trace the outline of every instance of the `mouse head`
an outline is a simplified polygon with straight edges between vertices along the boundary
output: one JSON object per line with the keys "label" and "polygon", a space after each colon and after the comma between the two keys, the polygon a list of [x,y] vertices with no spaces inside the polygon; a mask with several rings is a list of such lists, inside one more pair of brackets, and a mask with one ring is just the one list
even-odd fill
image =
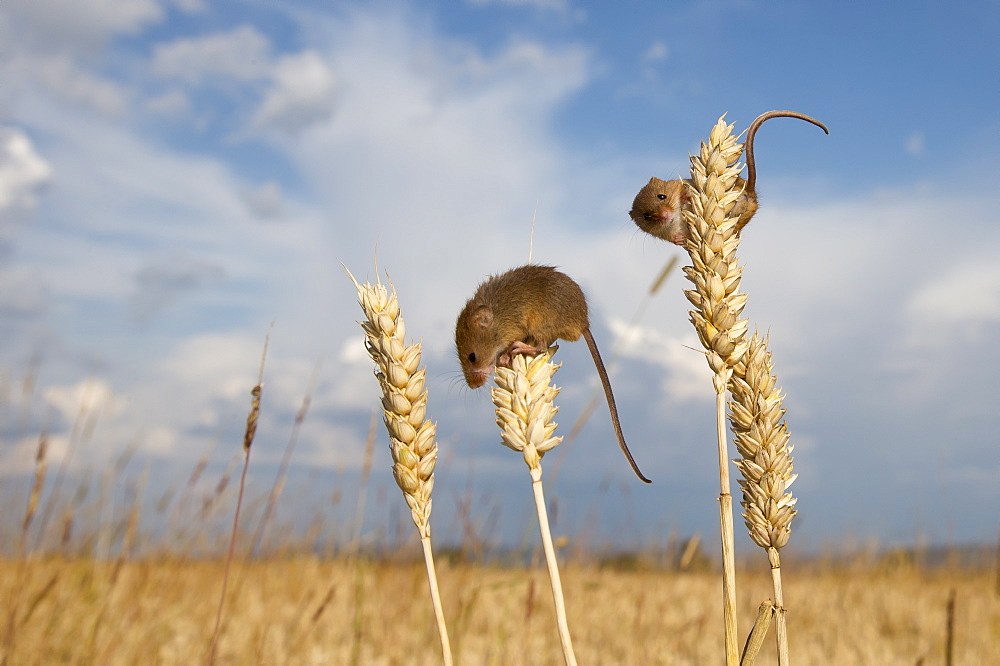
{"label": "mouse head", "polygon": [[682,246],[685,242],[687,229],[681,211],[682,207],[689,203],[689,194],[682,180],[666,181],[653,177],[639,192],[636,196],[629,214],[639,228],[654,236]]}
{"label": "mouse head", "polygon": [[477,388],[486,383],[493,373],[498,355],[496,347],[494,314],[488,306],[469,300],[459,317],[456,326],[456,350],[465,379],[470,388]]}

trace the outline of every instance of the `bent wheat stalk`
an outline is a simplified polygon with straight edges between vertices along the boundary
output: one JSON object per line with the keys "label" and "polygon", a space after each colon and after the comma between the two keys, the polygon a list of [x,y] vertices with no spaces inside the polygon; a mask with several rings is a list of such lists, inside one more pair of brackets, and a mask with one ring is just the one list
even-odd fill
{"label": "bent wheat stalk", "polygon": [[788,647],[782,587],[779,550],[787,544],[791,534],[790,524],[797,512],[795,508],[796,500],[788,490],[797,476],[793,472],[789,434],[784,420],[783,395],[777,387],[766,339],[755,333],[749,341],[747,353],[734,370],[731,386],[730,418],[737,448],[742,457],[735,462],[743,477],[739,481],[742,491],[745,524],[754,543],[766,551],[772,574],[776,636],[779,665],[788,665]]}
{"label": "bent wheat stalk", "polygon": [[383,420],[389,434],[394,478],[404,496],[421,541],[433,607],[438,627],[445,666],[452,665],[452,654],[439,591],[431,543],[430,517],[432,505],[431,497],[434,481],[433,474],[437,461],[436,424],[426,419],[427,391],[425,385],[426,369],[420,368],[421,344],[404,345],[405,327],[393,286],[391,293],[380,282],[359,284],[345,267],[358,292],[359,302],[367,320],[359,322],[365,333],[365,346],[377,368],[375,374],[382,389]]}
{"label": "bent wheat stalk", "polygon": [[549,362],[554,349],[533,357],[515,356],[510,368],[496,367],[495,386],[491,391],[493,401],[496,406],[496,421],[501,430],[502,443],[512,449],[521,453],[529,468],[543,546],[549,573],[559,632],[565,663],[575,666],[576,660],[569,631],[559,571],[551,535],[541,480],[542,476],[541,457],[562,441],[562,437],[553,436],[557,425],[552,419],[559,409],[552,402],[561,389],[550,385],[551,379],[560,366]]}

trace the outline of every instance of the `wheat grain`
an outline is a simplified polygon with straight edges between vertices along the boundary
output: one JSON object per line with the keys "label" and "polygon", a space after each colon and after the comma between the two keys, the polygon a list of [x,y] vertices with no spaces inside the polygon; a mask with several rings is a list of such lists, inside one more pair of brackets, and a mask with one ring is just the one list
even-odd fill
{"label": "wheat grain", "polygon": [[793,472],[789,434],[784,419],[783,396],[777,386],[766,338],[762,339],[756,333],[750,338],[747,355],[736,369],[731,386],[733,398],[730,404],[730,419],[735,437],[735,444],[741,456],[735,463],[743,476],[739,481],[743,494],[744,519],[752,540],[761,548],[777,550],[786,545],[791,533],[790,522],[797,512],[795,508],[796,500],[788,489],[797,476]]}
{"label": "wheat grain", "polygon": [[411,512],[411,516],[420,536],[445,664],[452,664],[452,655],[442,608],[432,553],[430,520],[435,467],[437,461],[436,424],[426,418],[427,396],[425,381],[426,370],[420,367],[421,343],[405,344],[405,326],[394,286],[391,292],[379,282],[361,284],[347,271],[358,292],[358,299],[367,320],[360,322],[364,331],[366,348],[377,368],[375,374],[382,390],[383,421],[389,434],[393,476]]}
{"label": "wheat grain", "polygon": [[565,663],[575,665],[576,659],[569,630],[561,581],[550,529],[542,485],[541,458],[562,441],[562,437],[554,435],[557,424],[551,420],[559,410],[552,402],[561,389],[551,385],[551,379],[560,366],[550,362],[556,347],[534,357],[518,355],[513,358],[510,368],[496,367],[495,386],[491,392],[496,409],[496,423],[500,427],[502,444],[521,453],[531,475],[532,486],[556,613],[557,622]]}
{"label": "wheat grain", "polygon": [[720,526],[723,560],[723,600],[727,665],[733,666],[739,662],[736,604],[734,533],[729,474],[729,458],[725,424],[725,394],[735,366],[739,363],[747,348],[745,338],[748,322],[740,317],[747,297],[738,291],[742,272],[735,255],[739,240],[736,226],[739,218],[731,213],[741,191],[736,188],[740,167],[737,163],[743,148],[732,135],[733,125],[726,125],[721,117],[711,131],[708,142],[702,144],[699,154],[691,157],[691,207],[682,211],[689,230],[686,247],[693,264],[682,269],[695,288],[684,293],[695,308],[689,313],[700,341],[707,351],[708,364],[713,372],[713,383],[716,393],[716,422],[720,485]]}

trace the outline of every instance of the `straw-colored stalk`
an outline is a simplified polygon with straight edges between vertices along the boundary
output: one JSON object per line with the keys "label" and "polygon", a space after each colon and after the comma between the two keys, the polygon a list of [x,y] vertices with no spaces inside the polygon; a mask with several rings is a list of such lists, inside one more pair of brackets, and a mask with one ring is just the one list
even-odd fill
{"label": "straw-colored stalk", "polygon": [[356,288],[366,319],[360,323],[366,335],[365,345],[377,368],[375,374],[382,389],[383,420],[389,434],[394,478],[402,492],[420,537],[434,610],[439,632],[444,662],[448,666],[452,663],[452,655],[437,580],[431,543],[430,517],[432,505],[433,473],[437,462],[436,425],[426,418],[427,392],[425,385],[425,368],[419,368],[422,348],[419,343],[404,345],[405,327],[394,287],[391,292],[379,282],[361,284],[347,271]]}
{"label": "straw-colored stalk", "polygon": [[784,420],[783,395],[777,387],[767,339],[755,334],[750,338],[747,353],[734,370],[731,386],[730,418],[735,436],[735,443],[741,457],[735,462],[743,477],[739,481],[742,491],[745,524],[754,543],[766,551],[771,568],[774,593],[775,623],[779,664],[788,664],[787,634],[783,601],[779,550],[786,545],[791,534],[790,524],[796,513],[796,500],[788,490],[796,477],[793,472],[789,434]]}
{"label": "straw-colored stalk", "polygon": [[723,605],[725,625],[726,663],[731,666],[739,663],[740,655],[736,617],[736,594],[733,517],[729,475],[729,459],[725,421],[726,391],[734,368],[746,351],[747,320],[740,318],[747,296],[738,292],[742,269],[737,263],[736,252],[739,240],[736,230],[737,217],[730,214],[741,191],[737,184],[740,168],[737,163],[743,148],[732,135],[733,125],[726,125],[721,117],[712,130],[707,144],[702,143],[700,153],[691,157],[691,208],[683,213],[689,229],[687,248],[693,265],[684,267],[685,274],[696,288],[684,292],[695,308],[690,314],[699,338],[706,350],[716,395],[718,461],[720,477],[720,525],[723,560]]}
{"label": "straw-colored stalk", "polygon": [[222,586],[207,662],[210,666],[215,663],[220,635],[223,612],[232,562],[234,555],[239,522],[252,446],[258,426],[263,384],[263,375],[270,334],[270,329],[264,342],[256,385],[251,390],[251,408],[248,414],[244,433],[243,446],[244,458],[229,544],[224,568]]}
{"label": "straw-colored stalk", "polygon": [[560,366],[550,362],[554,349],[533,357],[515,356],[510,368],[497,367],[495,380],[497,386],[491,391],[496,410],[496,421],[501,430],[502,443],[512,449],[521,453],[529,469],[545,556],[548,568],[558,627],[565,663],[574,666],[576,661],[568,625],[559,571],[551,535],[542,485],[541,458],[562,441],[562,437],[553,435],[557,425],[552,420],[558,410],[552,402],[561,389],[550,384],[552,376]]}

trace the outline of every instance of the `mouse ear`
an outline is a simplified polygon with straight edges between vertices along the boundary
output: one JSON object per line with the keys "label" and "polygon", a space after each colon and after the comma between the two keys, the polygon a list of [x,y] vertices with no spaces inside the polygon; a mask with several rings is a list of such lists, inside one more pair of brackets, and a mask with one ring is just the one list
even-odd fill
{"label": "mouse ear", "polygon": [[485,329],[491,327],[494,319],[493,312],[485,305],[481,305],[472,312],[471,322],[474,327]]}

